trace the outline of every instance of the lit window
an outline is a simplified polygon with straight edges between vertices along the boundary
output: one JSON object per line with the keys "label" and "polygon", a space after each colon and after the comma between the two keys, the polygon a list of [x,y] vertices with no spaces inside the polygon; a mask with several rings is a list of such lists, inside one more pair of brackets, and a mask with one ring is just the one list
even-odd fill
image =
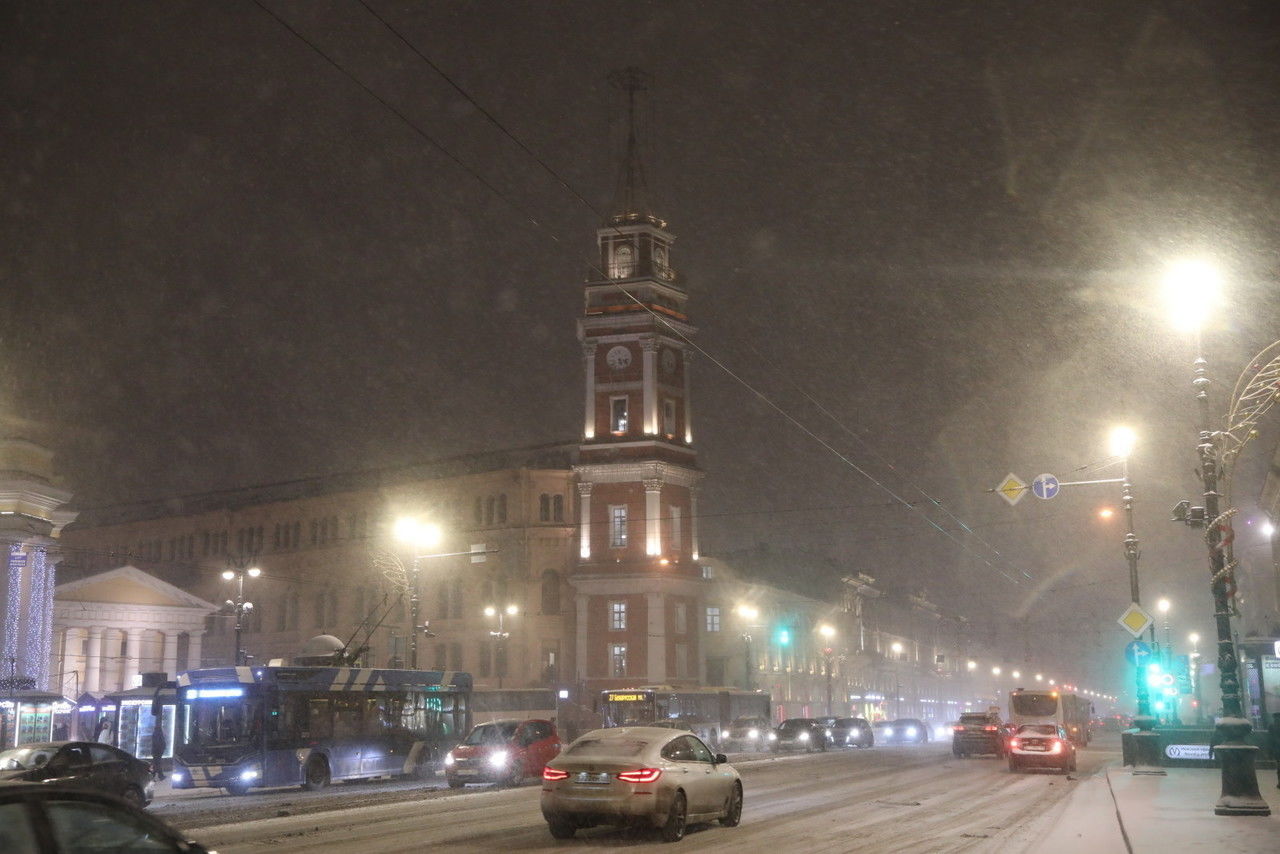
{"label": "lit window", "polygon": [[628,243],[614,246],[612,278],[625,278],[633,275],[635,268],[634,250]]}
{"label": "lit window", "polygon": [[610,529],[610,545],[614,548],[626,548],[628,536],[627,525],[627,505],[611,505],[609,509]]}
{"label": "lit window", "polygon": [[612,677],[625,677],[627,674],[627,644],[610,644],[610,672]]}
{"label": "lit window", "polygon": [[626,434],[628,427],[628,398],[624,396],[620,396],[611,398],[610,421],[610,430],[615,434]]}
{"label": "lit window", "polygon": [[611,601],[609,604],[609,624],[610,630],[625,630],[627,626],[627,603],[624,601]]}
{"label": "lit window", "polygon": [[711,580],[714,576],[714,569],[712,565],[701,565],[701,572],[703,580]]}
{"label": "lit window", "polygon": [[721,629],[721,612],[719,606],[708,606],[706,609],[706,632],[719,632]]}

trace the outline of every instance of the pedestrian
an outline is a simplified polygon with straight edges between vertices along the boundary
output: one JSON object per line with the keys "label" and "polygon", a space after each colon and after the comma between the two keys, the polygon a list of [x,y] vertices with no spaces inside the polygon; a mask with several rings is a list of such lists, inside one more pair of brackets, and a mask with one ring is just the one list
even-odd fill
{"label": "pedestrian", "polygon": [[1272,720],[1268,730],[1268,736],[1267,741],[1271,757],[1276,764],[1277,776],[1277,788],[1280,789],[1280,712],[1272,713]]}
{"label": "pedestrian", "polygon": [[152,734],[151,741],[153,777],[157,780],[162,780],[165,776],[162,770],[162,762],[167,744],[166,736],[159,719],[157,717]]}

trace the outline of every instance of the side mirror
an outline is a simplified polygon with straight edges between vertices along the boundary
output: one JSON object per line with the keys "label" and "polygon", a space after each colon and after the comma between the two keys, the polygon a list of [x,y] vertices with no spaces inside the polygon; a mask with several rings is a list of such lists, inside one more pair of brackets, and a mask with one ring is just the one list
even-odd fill
{"label": "side mirror", "polygon": [[717,753],[715,756],[715,764],[724,764],[728,763],[728,759],[726,755],[722,753]]}

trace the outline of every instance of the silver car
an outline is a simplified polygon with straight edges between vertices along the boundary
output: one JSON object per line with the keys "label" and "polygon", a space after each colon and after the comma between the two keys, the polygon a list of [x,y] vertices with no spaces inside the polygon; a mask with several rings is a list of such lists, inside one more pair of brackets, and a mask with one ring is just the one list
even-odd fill
{"label": "silver car", "polygon": [[673,842],[683,838],[687,824],[717,820],[726,827],[739,825],[743,801],[741,778],[723,754],[715,754],[695,734],[657,727],[620,727],[590,731],[577,739],[544,767],[541,808],[553,838],[570,839],[578,829],[602,824],[652,826],[660,829],[664,841]]}

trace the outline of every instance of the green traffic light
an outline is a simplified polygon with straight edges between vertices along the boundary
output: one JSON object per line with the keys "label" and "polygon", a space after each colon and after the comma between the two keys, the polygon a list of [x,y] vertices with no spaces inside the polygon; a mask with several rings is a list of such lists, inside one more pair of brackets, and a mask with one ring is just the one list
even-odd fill
{"label": "green traffic light", "polygon": [[787,646],[790,642],[790,634],[788,629],[780,629],[778,635],[778,641],[781,646]]}

